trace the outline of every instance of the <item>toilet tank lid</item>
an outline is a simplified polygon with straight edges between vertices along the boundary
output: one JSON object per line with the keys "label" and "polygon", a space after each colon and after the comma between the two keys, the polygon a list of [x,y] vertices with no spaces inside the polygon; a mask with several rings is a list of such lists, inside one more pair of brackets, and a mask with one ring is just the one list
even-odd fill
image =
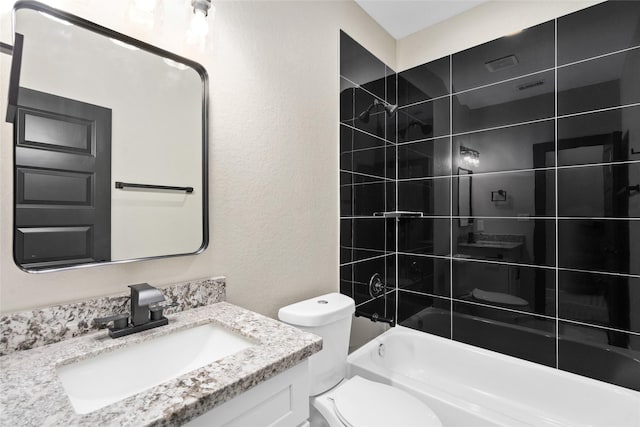
{"label": "toilet tank lid", "polygon": [[337,293],[331,293],[306,300],[283,307],[278,311],[278,318],[282,321],[295,326],[301,326],[312,327],[326,325],[352,315],[355,310],[355,304],[353,299],[345,295]]}

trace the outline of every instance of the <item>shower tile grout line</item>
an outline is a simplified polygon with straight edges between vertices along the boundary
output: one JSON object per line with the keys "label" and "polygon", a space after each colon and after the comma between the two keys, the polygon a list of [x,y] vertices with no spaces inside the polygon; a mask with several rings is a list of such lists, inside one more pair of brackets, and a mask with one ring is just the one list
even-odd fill
{"label": "shower tile grout line", "polygon": [[427,292],[423,292],[400,288],[398,291],[415,295],[426,296],[431,298],[435,298],[443,300],[451,300],[455,302],[485,307],[486,308],[503,311],[526,315],[534,317],[538,317],[553,321],[559,319],[560,321],[599,329],[628,334],[636,336],[640,336],[640,332],[626,330],[605,326],[569,319],[562,318],[550,315],[513,309],[505,307],[491,305],[475,301],[466,300],[458,298],[439,295]]}
{"label": "shower tile grout line", "polygon": [[555,228],[555,267],[554,271],[555,279],[555,367],[559,370],[559,322],[558,318],[559,312],[559,272],[558,268],[559,263],[558,232],[559,228],[558,215],[559,211],[558,204],[558,153],[558,67],[558,45],[557,41],[558,33],[558,21],[556,17],[554,20],[554,85],[554,110],[555,114],[554,123],[554,144],[555,180],[554,184],[555,188],[555,222],[554,220]]}
{"label": "shower tile grout line", "polygon": [[[640,163],[640,160],[628,160],[624,161],[618,161],[599,163],[569,165],[565,165],[556,167],[551,166],[536,168],[516,169],[480,172],[473,173],[474,178],[490,175],[508,174],[512,174],[530,172],[539,172],[561,170],[570,170],[586,168],[591,168],[624,165],[634,165]],[[452,178],[458,178],[462,175],[454,174],[450,175],[425,176],[423,177],[399,178],[398,182],[406,182],[417,181],[434,180]],[[349,173],[355,173],[351,171],[341,170],[342,172]]]}
{"label": "shower tile grout line", "polygon": [[558,65],[557,60],[557,23],[556,25],[556,68],[560,69],[563,68],[587,62],[604,58],[610,56],[630,51],[640,49],[640,45],[629,47],[606,53],[583,59],[572,62],[566,64]]}
{"label": "shower tile grout line", "polygon": [[[384,245],[385,255],[384,270],[384,275],[385,287],[386,285],[387,278],[388,276],[387,272],[388,266],[386,261],[387,249],[387,239],[386,237],[388,232],[387,227],[387,220],[384,223]],[[386,105],[388,97],[387,84],[387,66],[385,63],[384,90],[384,105]],[[385,142],[385,149],[383,154],[384,158],[384,168],[385,176],[387,173],[387,143]],[[388,141],[388,123],[383,114],[384,124],[384,129],[385,141]],[[383,189],[384,203],[386,212],[387,198],[387,184],[385,183]],[[384,300],[384,316],[388,317],[386,312],[387,310],[387,297],[385,291]]]}
{"label": "shower tile grout line", "polygon": [[505,261],[501,261],[490,259],[475,258],[459,257],[448,255],[420,254],[400,251],[398,255],[447,260],[459,262],[484,263],[509,266],[531,268],[535,269],[554,270],[582,273],[605,275],[622,277],[627,278],[640,278],[640,274],[630,273],[606,272],[607,271],[577,269],[568,267],[560,267],[544,265],[517,263]]}
{"label": "shower tile grout line", "polygon": [[[572,66],[618,54],[638,49],[640,49],[640,45],[634,46],[603,54],[560,65],[557,62],[557,45],[554,54],[554,66],[547,68],[516,76],[490,83],[465,89],[457,92],[450,88],[450,94],[435,97],[398,106],[398,109],[404,109],[442,99],[444,99],[450,96],[455,96],[477,90],[483,89],[497,85],[507,83],[519,79],[529,77],[548,72]],[[452,62],[450,59],[450,86],[452,83],[452,79],[451,72]],[[357,84],[346,78],[344,78],[354,84]],[[397,73],[397,74],[401,74],[407,70]]]}
{"label": "shower tile grout line", "polygon": [[[400,281],[398,262],[398,240],[400,233],[400,221],[398,219],[393,220],[394,240],[393,256],[394,268],[394,276],[395,284],[394,289],[395,293],[394,314],[393,319],[396,326],[398,323],[398,307],[400,303],[400,298],[398,298],[398,285]],[[394,174],[395,181],[393,189],[394,193],[393,197],[395,210],[399,210],[398,199],[398,178],[399,160],[400,156],[398,150],[398,114],[396,113],[395,117],[394,140],[395,145],[394,152],[395,157],[394,162],[395,167]],[[395,75],[395,81],[396,105],[398,105],[398,72]]]}
{"label": "shower tile grout line", "polygon": [[[560,221],[579,221],[583,220],[612,221],[628,221],[633,222],[640,221],[640,217],[615,217],[565,216],[560,216],[556,217],[555,215],[543,216],[529,216],[525,217],[509,216],[486,216],[480,215],[470,216],[448,215],[432,215],[423,213],[423,217],[414,217],[409,219],[414,220],[445,219],[463,219],[467,218],[480,219],[507,220],[514,220],[524,222],[539,220],[549,221],[557,219]],[[380,215],[356,215],[354,216],[342,216],[339,218],[345,220],[348,219],[390,219]]]}
{"label": "shower tile grout line", "polygon": [[[350,268],[351,278],[351,296],[354,297],[355,295],[355,273],[354,268]],[[355,212],[355,197],[352,196],[355,194],[355,184],[352,180],[351,193],[351,203],[352,207],[351,212]],[[355,239],[354,230],[354,222],[352,219],[350,222],[350,241],[352,245]],[[352,108],[352,114],[355,115],[355,107],[356,103],[355,94],[355,90],[352,93],[352,100],[351,104]],[[355,128],[351,128],[351,148],[353,148],[355,140]],[[351,164],[351,169],[353,169],[353,164],[354,160],[352,155],[350,162]],[[352,260],[354,254],[353,249],[350,252],[351,258]]]}
{"label": "shower tile grout line", "polygon": [[[363,302],[361,302],[355,305],[355,309],[356,308],[360,307],[375,300],[377,298],[370,298],[370,299]],[[394,291],[388,291],[384,294],[387,295],[393,292]]]}
{"label": "shower tile grout line", "polygon": [[[360,172],[351,171],[349,170],[339,169],[339,172],[347,173],[351,174],[373,178],[375,178],[381,181],[393,181],[393,180],[389,178],[376,175],[368,174]],[[386,163],[386,159],[385,160],[385,165]],[[356,185],[358,184],[357,182]],[[366,183],[361,183],[364,184]],[[385,156],[386,157],[386,153]]]}
{"label": "shower tile grout line", "polygon": [[346,123],[342,122],[339,123],[339,124],[346,127],[377,139],[389,144],[396,145],[396,144],[391,141],[387,141],[386,139],[373,134]]}
{"label": "shower tile grout line", "polygon": [[[342,78],[355,86],[353,87],[356,88],[363,90],[365,92],[381,101],[386,102],[384,99],[373,93],[367,89],[357,83],[346,77],[341,74],[340,73],[339,77]],[[386,84],[385,86],[385,94],[386,92]],[[355,102],[354,100],[354,104],[355,106]],[[354,97],[355,99],[355,94]]]}
{"label": "shower tile grout line", "polygon": [[346,262],[339,265],[341,267],[348,266],[352,266],[356,264],[362,264],[371,261],[384,258],[388,256],[391,256],[391,254],[380,254],[382,255],[371,256],[373,257],[364,258],[357,260]]}
{"label": "shower tile grout line", "polygon": [[561,115],[555,115],[542,118],[506,124],[460,132],[454,133],[452,129],[450,134],[441,135],[432,137],[408,141],[398,142],[395,145],[403,145],[434,140],[449,137],[455,137],[478,133],[505,129],[513,127],[530,125],[548,121],[550,122],[559,119],[564,119],[573,117],[610,111],[620,109],[631,108],[640,106],[640,102],[633,102],[635,103],[624,104],[579,112],[569,113]]}
{"label": "shower tile grout line", "polygon": [[398,110],[410,108],[417,105],[426,104],[433,101],[436,101],[448,98],[451,96],[449,92],[447,94],[439,96],[424,100],[418,101],[400,106],[398,106]]}
{"label": "shower tile grout line", "polygon": [[[453,135],[453,96],[452,57],[454,55],[449,55],[449,133]],[[453,179],[450,179],[449,184],[449,211],[450,215],[449,226],[449,245],[450,243],[449,252],[453,254],[453,219],[451,218],[453,213]],[[449,300],[450,318],[450,331],[449,338],[453,340],[454,339],[453,328],[453,299]],[[450,296],[453,296],[453,262],[449,261],[449,288]],[[453,136],[449,140],[450,142],[449,153],[451,153],[448,166],[451,173],[453,173]]]}

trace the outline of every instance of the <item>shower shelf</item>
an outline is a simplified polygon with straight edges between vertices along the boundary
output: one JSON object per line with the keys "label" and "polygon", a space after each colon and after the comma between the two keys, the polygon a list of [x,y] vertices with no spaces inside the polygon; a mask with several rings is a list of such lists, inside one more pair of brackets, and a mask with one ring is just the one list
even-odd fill
{"label": "shower shelf", "polygon": [[405,211],[390,211],[388,212],[374,212],[374,216],[382,216],[386,218],[419,218],[423,217],[423,212]]}

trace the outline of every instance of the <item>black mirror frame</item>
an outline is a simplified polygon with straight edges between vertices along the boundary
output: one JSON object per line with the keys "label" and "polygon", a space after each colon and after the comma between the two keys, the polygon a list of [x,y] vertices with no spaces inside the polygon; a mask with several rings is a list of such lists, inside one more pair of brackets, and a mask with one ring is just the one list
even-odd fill
{"label": "black mirror frame", "polygon": [[[93,22],[67,12],[62,11],[33,0],[20,0],[14,4],[13,14],[20,9],[29,9],[48,14],[77,26],[107,37],[115,39],[143,50],[186,65],[195,70],[200,75],[202,86],[202,223],[202,244],[197,250],[191,253],[172,254],[112,261],[81,264],[47,269],[29,270],[16,263],[21,270],[30,273],[43,273],[69,270],[89,267],[129,263],[139,261],[159,259],[200,254],[205,251],[209,243],[208,169],[209,85],[208,73],[202,65],[194,61],[102,26]],[[13,119],[10,114],[15,108],[20,75],[21,49],[15,49],[21,40],[14,40],[14,46],[2,43],[0,53],[13,55],[10,79],[9,97],[7,105],[7,122],[13,123]],[[15,199],[17,182],[14,175],[13,208],[13,247],[12,252],[15,256],[15,233],[16,203]],[[15,165],[15,147],[14,149],[13,165]],[[12,85],[15,90],[11,91]]]}

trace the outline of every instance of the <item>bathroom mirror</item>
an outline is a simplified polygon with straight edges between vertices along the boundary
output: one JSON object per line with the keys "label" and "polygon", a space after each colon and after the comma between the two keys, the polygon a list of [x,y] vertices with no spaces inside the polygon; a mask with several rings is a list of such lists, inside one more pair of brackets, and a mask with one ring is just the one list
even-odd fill
{"label": "bathroom mirror", "polygon": [[457,214],[459,218],[459,226],[466,226],[473,222],[472,215],[473,217],[472,208],[472,171],[464,168],[458,167],[458,210]]}
{"label": "bathroom mirror", "polygon": [[18,266],[28,271],[47,271],[92,265],[200,253],[208,245],[207,202],[207,73],[199,64],[83,19],[36,2],[17,2],[14,11],[14,41],[7,119],[14,127],[14,257]]}

